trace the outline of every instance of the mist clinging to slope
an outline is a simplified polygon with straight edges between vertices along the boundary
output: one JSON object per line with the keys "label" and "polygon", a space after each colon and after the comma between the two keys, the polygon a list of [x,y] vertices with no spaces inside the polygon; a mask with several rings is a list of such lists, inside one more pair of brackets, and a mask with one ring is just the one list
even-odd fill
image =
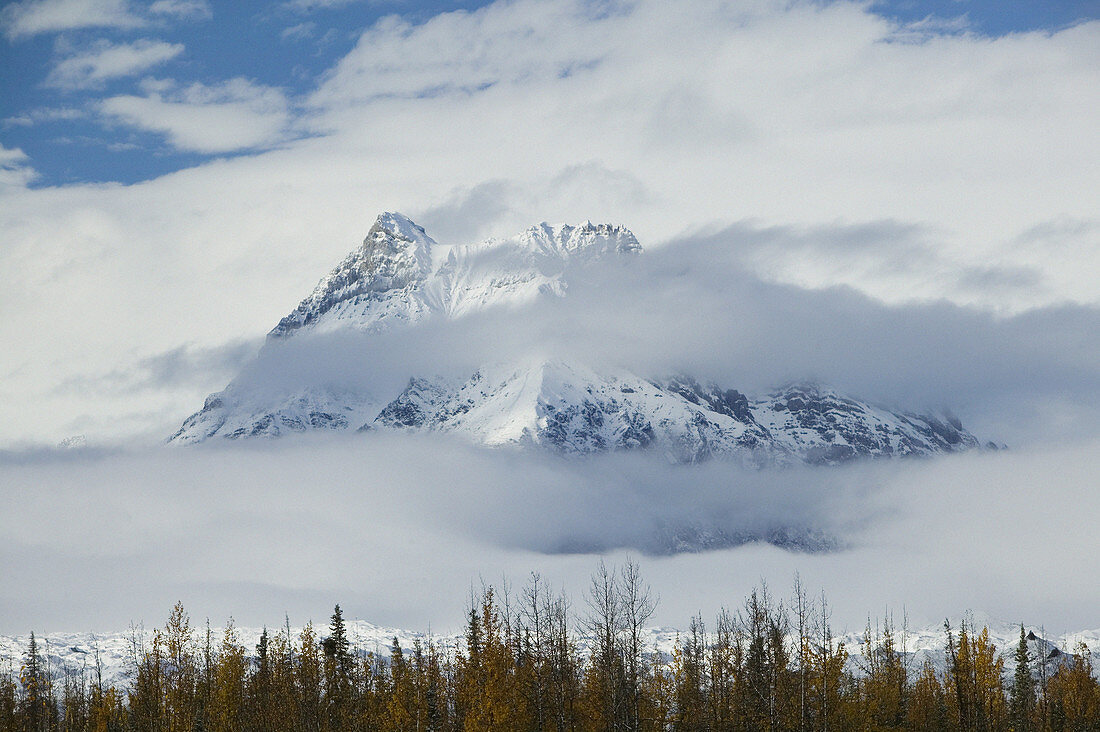
{"label": "mist clinging to slope", "polygon": [[743,268],[739,248],[752,246],[736,230],[671,244],[630,259],[572,273],[565,298],[544,297],[523,307],[492,309],[452,320],[432,317],[411,328],[396,327],[383,334],[297,332],[293,337],[271,342],[236,381],[253,390],[287,394],[306,384],[355,389],[384,403],[395,397],[413,375],[466,378],[485,364],[553,358],[626,369],[649,379],[682,373],[756,396],[791,380],[817,380],[852,396],[896,409],[919,412],[954,411],[980,438],[1016,446],[1082,438],[1100,430],[1100,343],[1091,335],[1100,331],[1100,309],[1070,304],[1003,316],[944,302],[915,302],[891,306],[846,288],[811,289],[763,281]]}

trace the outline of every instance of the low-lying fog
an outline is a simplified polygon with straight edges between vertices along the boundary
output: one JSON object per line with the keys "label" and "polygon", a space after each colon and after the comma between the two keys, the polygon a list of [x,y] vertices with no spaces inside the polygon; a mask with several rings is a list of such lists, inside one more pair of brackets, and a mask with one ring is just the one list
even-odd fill
{"label": "low-lying fog", "polygon": [[[250,625],[324,620],[338,601],[351,617],[412,629],[458,630],[471,586],[508,580],[518,587],[532,570],[572,595],[577,608],[601,549],[613,563],[634,556],[661,599],[654,623],[684,625],[695,611],[710,617],[721,605],[737,606],[752,587],[763,581],[785,596],[797,571],[810,592],[824,590],[834,608],[836,629],[859,629],[870,614],[907,612],[913,623],[936,621],[972,608],[1009,621],[1043,624],[1052,631],[1100,627],[1100,555],[1098,543],[1100,440],[1055,448],[1014,450],[823,469],[743,472],[723,462],[677,467],[652,454],[614,455],[570,461],[546,454],[473,447],[443,436],[374,433],[179,449],[161,448],[130,452],[62,451],[8,455],[0,467],[0,533],[6,541],[0,557],[0,632],[124,629],[132,621],[158,626],[178,599],[196,616]],[[669,533],[691,527],[741,536],[783,529],[808,530],[837,540],[832,551],[805,553],[754,543],[697,553],[661,554]]]}

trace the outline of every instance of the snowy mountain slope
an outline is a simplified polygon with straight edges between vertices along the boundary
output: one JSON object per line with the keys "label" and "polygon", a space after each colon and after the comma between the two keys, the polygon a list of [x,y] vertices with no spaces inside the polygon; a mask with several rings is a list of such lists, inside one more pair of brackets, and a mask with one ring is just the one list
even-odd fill
{"label": "snowy mountain slope", "polygon": [[518,365],[499,365],[479,371],[464,383],[448,386],[442,382],[414,379],[403,393],[381,411],[373,424],[395,428],[455,431],[486,445],[516,444],[549,446],[565,452],[586,453],[659,446],[679,461],[690,462],[726,454],[754,466],[791,461],[791,456],[777,446],[747,412],[739,416],[731,410],[718,411],[710,405],[694,404],[678,392],[686,390],[686,380],[671,381],[669,386],[651,382],[623,370],[599,373],[583,366],[550,360]]}
{"label": "snowy mountain slope", "polygon": [[513,237],[452,248],[446,260],[433,272],[433,248],[439,246],[421,227],[399,213],[381,213],[362,244],[318,283],[312,294],[270,332],[270,337],[285,337],[304,327],[320,331],[349,327],[373,332],[401,322],[414,323],[435,312],[450,318],[496,306],[529,302],[541,294],[564,295],[566,270],[611,256],[640,253],[641,247],[631,232],[620,226],[586,224],[578,226],[539,224]]}
{"label": "snowy mountain slope", "polygon": [[[1033,676],[1043,675],[1048,678],[1064,666],[1071,664],[1079,644],[1084,642],[1094,663],[1100,659],[1100,629],[1063,634],[1052,638],[1039,627],[1025,627],[1025,637],[1031,661]],[[941,624],[901,630],[894,628],[896,648],[902,655],[910,674],[918,674],[926,659],[940,672],[947,666],[947,645],[945,627]],[[965,619],[970,633],[988,630],[989,640],[1003,659],[1005,677],[1010,678],[1016,667],[1015,653],[1019,640],[1020,624],[1002,621],[978,612]],[[865,631],[847,633],[837,636],[836,641],[843,642],[849,654],[848,667],[859,676],[867,666],[863,650]],[[961,623],[959,619],[951,621],[952,632],[957,641]],[[873,628],[870,636],[874,640],[877,631]]]}
{"label": "snowy mountain slope", "polygon": [[[134,628],[126,632],[104,633],[62,633],[36,634],[38,649],[55,679],[63,679],[67,673],[84,674],[86,682],[93,683],[98,670],[102,671],[104,685],[125,688],[132,682],[135,666],[135,649],[150,648],[154,631],[141,628]],[[426,646],[430,637],[423,633],[380,626],[361,620],[346,621],[346,634],[353,648],[359,654],[373,653],[388,658],[394,637],[403,649],[411,649],[417,640]],[[10,636],[0,635],[0,671],[6,670],[9,663],[16,672],[21,667],[29,641],[29,635]],[[237,627],[235,636],[251,658],[263,632],[263,628]],[[440,649],[451,650],[457,647],[460,636],[430,636]],[[205,641],[206,627],[194,628],[192,636],[196,648],[202,648]],[[224,628],[211,628],[211,635],[215,648],[220,644],[224,633]],[[290,628],[291,637],[297,641],[303,628]],[[323,625],[313,627],[316,633],[327,636],[327,628]],[[277,627],[267,630],[273,636],[281,631]]]}
{"label": "snowy mountain slope", "polygon": [[[122,633],[53,633],[36,636],[40,652],[47,661],[51,673],[58,682],[68,673],[84,674],[89,683],[95,678],[98,662],[102,670],[104,684],[124,688],[133,680],[133,648],[150,645],[152,631],[136,630]],[[394,638],[405,652],[410,652],[417,641],[425,648],[430,640],[445,654],[452,655],[462,647],[462,636],[457,634],[438,635],[380,626],[360,620],[346,622],[348,637],[354,651],[360,654],[372,653],[388,659]],[[1084,642],[1090,650],[1093,665],[1100,664],[1100,628],[1044,638],[1037,627],[1026,630],[1034,674],[1039,673],[1042,664],[1047,678],[1064,664],[1071,662],[1078,643]],[[895,640],[911,675],[917,674],[926,659],[941,673],[946,663],[946,642],[943,626],[936,625],[903,631],[895,629]],[[1014,652],[1019,638],[1019,625],[995,621],[981,621],[975,628],[988,627],[991,641],[1005,661],[1005,676],[1010,678],[1015,668]],[[667,627],[651,627],[644,630],[643,648],[655,650],[669,662],[682,631]],[[29,640],[28,635],[12,636],[0,635],[0,670],[20,668]],[[839,634],[835,640],[843,642],[849,654],[848,668],[858,676],[865,664],[861,651],[863,632]],[[251,658],[262,632],[261,628],[236,628],[238,640]],[[591,639],[581,636],[575,639],[579,653],[585,658],[591,647]],[[198,648],[204,643],[205,628],[195,630],[193,638]],[[211,630],[215,645],[220,642],[224,630],[215,627]],[[290,636],[296,640],[303,629],[293,626]],[[321,637],[328,634],[323,624],[314,628]],[[274,634],[285,631],[273,628],[267,632]],[[787,638],[793,646],[797,639]],[[959,622],[951,624],[957,630]]]}
{"label": "snowy mountain slope", "polygon": [[201,410],[187,418],[169,441],[181,444],[198,443],[216,435],[226,439],[263,436],[272,437],[314,430],[341,431],[356,427],[377,414],[379,404],[368,395],[348,390],[310,388],[273,398],[265,391],[258,392],[231,383],[224,391],[207,398]]}
{"label": "snowy mountain slope", "polygon": [[[840,463],[854,458],[923,455],[970,449],[979,444],[955,419],[890,412],[811,384],[793,384],[758,399],[686,376],[660,378],[596,364],[569,363],[555,358],[532,358],[511,363],[485,364],[467,380],[451,381],[413,372],[402,393],[363,394],[348,388],[293,386],[274,390],[245,376],[207,399],[202,410],[188,418],[169,441],[186,445],[217,437],[277,436],[300,431],[393,428],[454,432],[480,444],[542,446],[572,454],[647,448],[662,450],[677,462],[692,462],[720,456],[748,466]],[[586,223],[580,226],[538,224],[513,237],[452,248],[445,260],[433,269],[435,243],[420,226],[398,213],[381,214],[360,246],[319,282],[314,291],[269,333],[269,349],[303,331],[332,332],[346,329],[376,333],[400,327],[413,327],[429,318],[442,323],[493,308],[536,306],[540,298],[566,298],[571,279],[597,261],[629,262],[643,250],[632,232],[621,226]],[[347,364],[350,370],[368,370],[369,366]]]}
{"label": "snowy mountain slope", "polygon": [[658,446],[678,462],[694,462],[714,457],[733,458],[750,467],[798,463],[831,464],[861,457],[925,455],[977,447],[977,440],[957,424],[946,423],[934,417],[898,414],[849,399],[814,384],[790,385],[764,399],[752,401],[737,391],[699,383],[687,376],[652,382],[625,371],[603,372],[559,361],[542,361],[521,365],[499,365],[478,372],[461,384],[417,378],[367,426],[453,431],[485,445],[544,445],[575,454]]}
{"label": "snowy mountain slope", "polygon": [[640,254],[642,249],[633,234],[622,226],[586,224],[576,227],[565,225],[553,227],[545,223],[530,228],[514,237],[454,248],[427,286],[426,298],[433,308],[451,317],[457,317],[497,305],[517,305],[532,302],[541,295],[563,296],[568,286],[567,277],[569,271],[612,256]]}
{"label": "snowy mountain slope", "polygon": [[784,448],[800,456],[807,463],[835,463],[862,456],[884,457],[934,454],[975,448],[979,446],[977,439],[965,430],[957,419],[946,415],[942,420],[934,416],[896,413],[862,403],[815,384],[790,384],[750,406],[756,420],[767,429]]}

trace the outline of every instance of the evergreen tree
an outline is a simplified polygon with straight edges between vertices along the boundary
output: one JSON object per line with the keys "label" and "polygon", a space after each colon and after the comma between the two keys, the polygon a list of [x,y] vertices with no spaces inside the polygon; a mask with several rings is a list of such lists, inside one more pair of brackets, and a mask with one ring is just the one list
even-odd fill
{"label": "evergreen tree", "polygon": [[166,665],[163,635],[160,630],[155,630],[148,650],[144,644],[144,632],[131,627],[130,649],[135,676],[134,682],[129,691],[129,708],[131,723],[135,728],[152,732],[160,732],[167,729],[165,674]]}
{"label": "evergreen tree", "polygon": [[933,732],[946,732],[950,728],[948,711],[944,688],[930,660],[926,660],[910,691],[907,713],[907,723],[909,729]]}
{"label": "evergreen tree", "polygon": [[691,621],[687,635],[678,640],[673,656],[674,704],[673,729],[677,732],[703,732],[709,728],[706,682],[706,645],[705,630],[701,617],[695,616]]}
{"label": "evergreen tree", "polygon": [[52,727],[52,714],[53,706],[51,695],[50,684],[34,633],[31,632],[20,675],[20,681],[22,692],[20,711],[24,726],[27,732],[38,732],[48,730]]}
{"label": "evergreen tree", "polygon": [[224,630],[221,644],[218,651],[214,674],[215,690],[212,702],[211,728],[217,732],[236,732],[244,727],[245,686],[247,667],[245,648],[240,642],[232,618],[230,618]]}
{"label": "evergreen tree", "polygon": [[321,656],[322,652],[311,622],[307,622],[300,634],[297,661],[296,697],[295,704],[300,714],[297,720],[299,729],[313,731],[321,729],[324,716],[322,705],[324,680],[324,663]]}
{"label": "evergreen tree", "polygon": [[325,680],[325,695],[328,723],[333,730],[348,729],[353,714],[351,693],[354,669],[352,656],[340,605],[336,604],[332,615],[328,636],[323,641]]}
{"label": "evergreen tree", "polygon": [[264,627],[257,645],[252,671],[248,678],[246,686],[246,719],[249,727],[258,730],[271,730],[275,720],[271,713],[273,704],[272,681],[273,672],[270,648],[271,644],[267,628]]}
{"label": "evergreen tree", "polygon": [[0,677],[0,730],[15,730],[17,726],[17,697],[16,682],[10,664],[8,668]]}
{"label": "evergreen tree", "polygon": [[861,697],[865,716],[869,718],[877,729],[889,729],[900,728],[905,725],[908,682],[906,669],[895,646],[892,624],[888,617],[884,622],[881,633],[872,633],[869,620],[863,639],[864,674],[860,681]]}
{"label": "evergreen tree", "polygon": [[192,631],[188,616],[181,602],[177,602],[170,615],[163,634],[166,656],[164,673],[165,695],[165,709],[169,732],[189,732],[194,728],[198,710],[196,697],[198,672],[193,645]]}
{"label": "evergreen tree", "polygon": [[1033,716],[1035,709],[1035,687],[1032,675],[1030,654],[1023,625],[1021,623],[1019,641],[1016,649],[1014,658],[1016,666],[1013,678],[1011,693],[1010,720],[1013,732],[1030,732],[1034,729]]}

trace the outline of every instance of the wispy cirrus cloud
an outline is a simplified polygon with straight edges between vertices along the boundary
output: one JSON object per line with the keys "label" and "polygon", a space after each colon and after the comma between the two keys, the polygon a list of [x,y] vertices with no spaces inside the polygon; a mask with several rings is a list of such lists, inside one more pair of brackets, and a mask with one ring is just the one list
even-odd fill
{"label": "wispy cirrus cloud", "polygon": [[117,29],[126,30],[142,28],[170,19],[194,21],[207,20],[214,16],[209,0],[157,0],[148,6],[136,5],[130,0],[23,0],[9,4],[0,13],[0,26],[11,40],[47,33],[55,33],[85,29]]}
{"label": "wispy cirrus cloud", "polygon": [[106,81],[138,74],[165,63],[180,55],[184,50],[184,45],[148,39],[142,39],[129,43],[113,43],[103,39],[87,50],[75,53],[59,61],[46,79],[46,85],[70,90],[101,87]]}
{"label": "wispy cirrus cloud", "polygon": [[32,36],[42,33],[66,31],[84,28],[134,28],[143,26],[148,22],[134,10],[129,0],[24,0],[9,5],[0,12],[0,22],[9,38]]}
{"label": "wispy cirrus cloud", "polygon": [[207,20],[213,17],[213,10],[208,0],[157,0],[148,7],[151,14],[191,20]]}
{"label": "wispy cirrus cloud", "polygon": [[300,13],[308,13],[325,9],[335,9],[359,3],[369,2],[373,4],[379,4],[380,0],[289,0],[281,6],[293,11]]}

